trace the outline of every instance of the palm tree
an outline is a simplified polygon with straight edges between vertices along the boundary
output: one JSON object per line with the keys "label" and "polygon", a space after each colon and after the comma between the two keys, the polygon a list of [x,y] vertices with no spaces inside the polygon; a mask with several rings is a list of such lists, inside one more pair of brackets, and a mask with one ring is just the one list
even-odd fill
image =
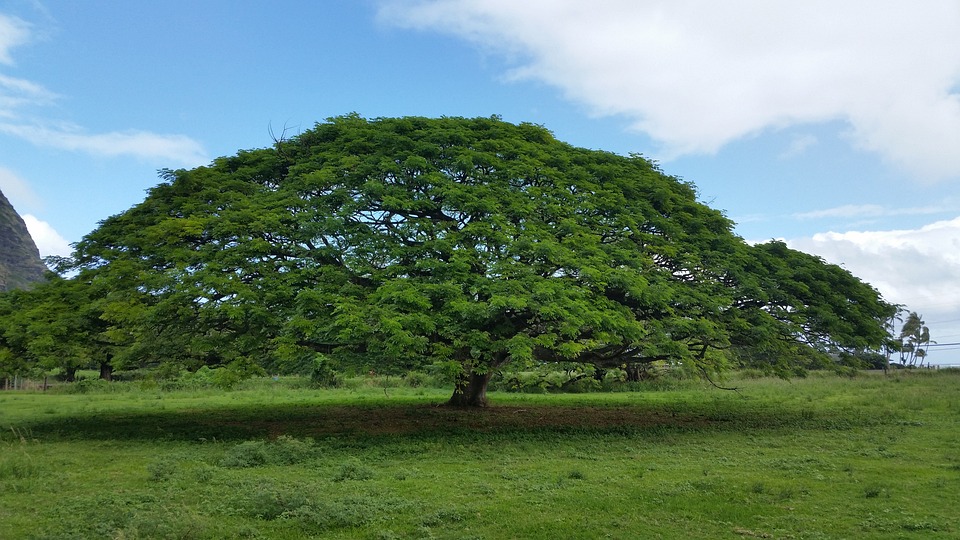
{"label": "palm tree", "polygon": [[931,342],[929,330],[921,316],[914,312],[910,312],[903,324],[900,335],[901,347],[901,363],[914,366],[919,358],[921,368],[927,353],[927,348]]}

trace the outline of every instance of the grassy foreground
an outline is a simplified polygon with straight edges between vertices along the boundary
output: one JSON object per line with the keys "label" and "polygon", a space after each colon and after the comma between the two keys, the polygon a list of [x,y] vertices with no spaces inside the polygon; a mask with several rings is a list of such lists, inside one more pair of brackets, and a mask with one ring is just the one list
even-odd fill
{"label": "grassy foreground", "polygon": [[853,379],[822,375],[788,382],[768,379],[734,381],[741,394],[693,384],[678,389],[643,392],[551,395],[493,394],[494,407],[476,412],[441,408],[448,391],[370,387],[318,391],[271,386],[231,391],[162,392],[129,386],[92,394],[0,392],[0,538],[484,538],[960,538],[960,371],[867,374]]}

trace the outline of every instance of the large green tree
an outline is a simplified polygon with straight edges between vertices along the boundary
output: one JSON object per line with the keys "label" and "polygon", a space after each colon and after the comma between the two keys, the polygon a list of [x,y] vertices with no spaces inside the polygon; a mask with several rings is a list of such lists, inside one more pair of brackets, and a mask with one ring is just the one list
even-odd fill
{"label": "large green tree", "polygon": [[[90,302],[84,284],[79,281],[54,278],[38,284],[29,290],[8,292],[0,298],[0,371],[24,375],[33,372],[59,371],[67,381],[73,381],[77,370],[95,362],[95,357],[102,357],[101,332],[103,328],[96,305]],[[105,365],[110,366],[108,357]]]}
{"label": "large green tree", "polygon": [[873,289],[841,269],[777,243],[751,247],[731,232],[732,223],[721,213],[698,202],[694,186],[666,175],[646,159],[572,147],[535,124],[512,125],[498,119],[410,118],[367,120],[354,115],[332,119],[272,148],[242,152],[193,170],[167,171],[142,203],[105,221],[77,245],[74,271],[101,295],[115,297],[102,318],[125,330],[128,344],[121,354],[177,361],[189,367],[205,364],[277,365],[315,354],[366,366],[405,370],[426,363],[444,362],[458,377],[452,405],[484,405],[490,374],[509,361],[574,361],[610,366],[666,360],[689,363],[707,372],[729,362],[733,350],[753,350],[749,357],[779,371],[798,350],[826,354],[834,349],[879,347],[886,335],[881,324],[890,308]]}

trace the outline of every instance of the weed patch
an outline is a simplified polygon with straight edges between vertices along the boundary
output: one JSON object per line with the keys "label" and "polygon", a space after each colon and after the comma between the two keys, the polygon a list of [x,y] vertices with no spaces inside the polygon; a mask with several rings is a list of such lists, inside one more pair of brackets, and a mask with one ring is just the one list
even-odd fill
{"label": "weed patch", "polygon": [[281,436],[273,441],[245,441],[229,449],[224,457],[220,462],[220,466],[232,468],[242,468],[257,467],[267,465],[291,465],[313,458],[316,454],[316,449],[312,440],[300,440],[287,436]]}
{"label": "weed patch", "polygon": [[342,464],[332,479],[335,482],[343,482],[348,480],[359,481],[371,480],[374,476],[374,470],[356,459],[351,459]]}
{"label": "weed patch", "polygon": [[170,479],[177,471],[179,467],[179,463],[173,459],[167,458],[162,458],[147,465],[147,471],[149,475],[149,480],[155,482],[162,482]]}

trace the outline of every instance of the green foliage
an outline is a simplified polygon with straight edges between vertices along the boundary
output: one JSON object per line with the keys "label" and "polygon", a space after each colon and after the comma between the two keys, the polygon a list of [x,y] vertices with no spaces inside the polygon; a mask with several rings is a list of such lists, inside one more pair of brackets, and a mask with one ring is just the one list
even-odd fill
{"label": "green foliage", "polygon": [[272,441],[246,441],[232,447],[226,454],[220,462],[221,466],[231,468],[242,468],[257,467],[267,465],[290,465],[315,457],[316,453],[312,440],[300,440],[284,435]]}
{"label": "green foliage", "polygon": [[932,343],[929,329],[921,316],[915,312],[910,312],[904,322],[899,337],[900,363],[907,366],[922,366],[930,345]]}
{"label": "green foliage", "polygon": [[231,388],[256,367],[274,373],[308,372],[319,386],[336,385],[338,372],[397,374],[439,367],[453,380],[460,405],[483,405],[488,376],[506,365],[577,362],[607,369],[626,366],[627,379],[639,379],[637,366],[666,361],[709,376],[735,363],[781,374],[831,362],[838,352],[877,349],[889,339],[882,323],[892,312],[875,291],[842,269],[774,242],[751,247],[731,232],[731,220],[697,201],[695,186],[666,175],[647,159],[568,146],[539,125],[513,125],[494,118],[386,118],[367,120],[354,115],[331,119],[269,149],[244,151],[192,170],[162,171],[162,180],[139,205],[107,219],[78,244],[73,259],[63,267],[76,275],[0,301],[0,360],[9,372],[31,366],[71,370],[91,364],[112,367],[160,366],[175,372],[217,368],[215,386]]}
{"label": "green foliage", "polygon": [[295,511],[308,504],[309,500],[302,489],[277,487],[273,482],[263,482],[253,486],[249,487],[242,502],[244,512],[259,519],[272,520],[276,519]]}
{"label": "green foliage", "polygon": [[338,375],[333,367],[333,363],[330,359],[323,355],[317,354],[313,359],[313,365],[310,371],[310,378],[311,382],[315,387],[322,388],[328,388],[337,386],[340,382]]}
{"label": "green foliage", "polygon": [[147,465],[147,470],[150,481],[161,482],[169,480],[178,471],[178,461],[168,458],[162,458],[157,460],[156,460]]}
{"label": "green foliage", "polygon": [[363,481],[368,480],[374,477],[374,471],[365,465],[360,461],[356,459],[351,459],[342,464],[333,478],[333,482],[341,482],[349,480]]}
{"label": "green foliage", "polygon": [[220,463],[220,466],[234,468],[243,468],[263,466],[267,463],[267,459],[266,443],[259,441],[245,441],[230,449]]}
{"label": "green foliage", "polygon": [[236,363],[229,366],[211,368],[207,366],[202,366],[195,371],[180,370],[179,372],[169,370],[165,373],[161,371],[152,375],[159,379],[159,387],[165,390],[176,390],[214,388],[222,390],[229,390],[235,388],[243,381],[255,375],[262,374],[262,370],[255,366],[251,366],[240,363]]}

